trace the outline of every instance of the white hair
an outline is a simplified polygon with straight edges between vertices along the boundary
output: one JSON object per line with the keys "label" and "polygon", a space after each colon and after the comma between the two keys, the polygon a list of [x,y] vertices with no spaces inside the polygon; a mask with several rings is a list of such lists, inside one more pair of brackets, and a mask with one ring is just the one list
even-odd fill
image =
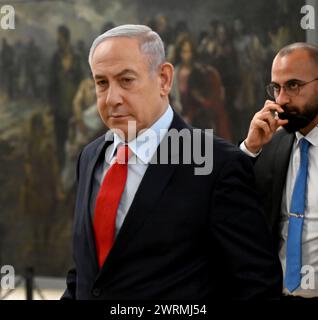
{"label": "white hair", "polygon": [[88,61],[91,68],[92,68],[92,61],[93,55],[97,46],[107,39],[115,37],[121,37],[136,38],[139,42],[140,52],[148,56],[150,70],[156,70],[161,64],[165,62],[165,54],[164,45],[162,40],[159,35],[147,26],[143,25],[138,25],[126,24],[113,28],[98,36],[93,42],[90,49],[89,54]]}

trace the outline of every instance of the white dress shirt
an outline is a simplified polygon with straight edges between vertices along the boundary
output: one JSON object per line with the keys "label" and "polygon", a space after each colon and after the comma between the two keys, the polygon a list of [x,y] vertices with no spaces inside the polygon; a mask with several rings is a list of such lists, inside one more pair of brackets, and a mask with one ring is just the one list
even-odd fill
{"label": "white dress shirt", "polygon": [[[132,155],[128,162],[128,171],[126,183],[119,205],[116,218],[116,226],[115,235],[116,237],[123,223],[144,175],[148,167],[149,163],[170,126],[173,118],[173,111],[170,104],[165,112],[151,127],[139,135],[133,140],[128,143],[128,145],[133,154]],[[119,144],[125,144],[115,132],[113,136],[114,142],[105,150],[105,160],[103,164],[97,165],[94,171],[92,194],[91,193],[90,206],[91,214],[93,219],[96,198],[103,179],[107,172],[111,164],[115,161],[116,151]],[[108,134],[105,139],[109,140]],[[151,129],[151,134],[148,133]]]}
{"label": "white dress shirt", "polygon": [[[318,127],[313,128],[305,137],[310,143],[308,154],[307,194],[302,235],[302,265],[304,270],[301,286],[292,293],[290,293],[284,287],[284,293],[305,297],[318,297]],[[281,208],[282,217],[280,226],[281,242],[279,254],[285,276],[286,264],[286,251],[288,228],[288,213],[290,209],[291,198],[296,177],[300,163],[300,155],[299,140],[304,137],[301,133],[296,132],[296,138],[293,145],[287,175],[286,181],[283,193]],[[307,273],[313,270],[314,274]],[[309,284],[313,284],[312,290]],[[308,268],[303,266],[309,266]]]}
{"label": "white dress shirt", "polygon": [[[303,276],[301,286],[292,293],[289,293],[285,286],[283,290],[284,294],[291,294],[296,296],[309,297],[318,297],[318,127],[316,126],[305,137],[310,143],[308,154],[307,198],[306,203],[302,236],[302,256]],[[279,255],[285,277],[286,265],[286,250],[288,230],[288,214],[290,206],[293,188],[300,163],[300,155],[299,140],[304,137],[300,132],[296,132],[296,137],[293,145],[285,184],[282,196],[281,211],[280,232],[281,240],[280,244]],[[255,157],[259,154],[253,154],[247,150],[243,141],[240,146],[241,150],[251,156]]]}

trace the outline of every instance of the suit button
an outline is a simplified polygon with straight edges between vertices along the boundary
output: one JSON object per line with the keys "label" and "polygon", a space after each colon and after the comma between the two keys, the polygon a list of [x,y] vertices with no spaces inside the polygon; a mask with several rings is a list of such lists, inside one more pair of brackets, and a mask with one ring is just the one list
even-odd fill
{"label": "suit button", "polygon": [[100,288],[94,288],[92,291],[93,296],[95,297],[99,297],[101,295],[102,291]]}

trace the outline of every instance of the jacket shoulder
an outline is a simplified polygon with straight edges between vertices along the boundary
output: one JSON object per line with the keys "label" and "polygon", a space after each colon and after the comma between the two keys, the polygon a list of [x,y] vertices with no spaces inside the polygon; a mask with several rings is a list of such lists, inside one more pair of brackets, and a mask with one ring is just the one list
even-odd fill
{"label": "jacket shoulder", "polygon": [[105,135],[102,135],[86,145],[84,147],[82,151],[82,154],[84,155],[88,154],[87,155],[94,153],[97,150],[99,146],[105,142]]}
{"label": "jacket shoulder", "polygon": [[239,147],[215,135],[213,137],[213,141],[215,156],[221,155],[227,159],[237,158],[244,159],[251,159],[245,153],[241,151]]}
{"label": "jacket shoulder", "polygon": [[102,135],[91,142],[85,146],[83,148],[79,155],[78,159],[77,168],[77,172],[79,172],[79,167],[85,166],[96,154],[97,153],[101,151],[101,149],[100,148],[104,146],[106,142],[105,141],[105,135]]}
{"label": "jacket shoulder", "polygon": [[285,129],[281,128],[282,129],[278,129],[273,136],[272,140],[271,141],[275,142],[280,140],[286,136],[287,136],[291,135],[290,136],[294,135],[292,133],[288,133]]}
{"label": "jacket shoulder", "polygon": [[[287,131],[283,129],[279,129],[273,136],[269,143],[268,143],[264,146],[262,151],[259,157],[260,159],[265,158],[271,160],[275,159],[274,158],[274,154],[281,148],[282,144],[286,144],[291,145],[294,135],[291,133],[287,133]],[[257,162],[260,162],[258,158]]]}

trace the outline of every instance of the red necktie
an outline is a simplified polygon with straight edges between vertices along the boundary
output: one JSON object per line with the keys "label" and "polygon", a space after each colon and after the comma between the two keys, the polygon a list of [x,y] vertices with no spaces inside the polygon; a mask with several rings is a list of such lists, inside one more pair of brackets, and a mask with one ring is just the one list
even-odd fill
{"label": "red necktie", "polygon": [[117,150],[116,162],[110,167],[105,176],[97,196],[94,214],[94,227],[95,239],[98,261],[101,268],[114,242],[116,217],[121,196],[124,190],[127,177],[128,164],[127,166],[128,159],[131,155],[131,150],[125,145],[120,145]]}

